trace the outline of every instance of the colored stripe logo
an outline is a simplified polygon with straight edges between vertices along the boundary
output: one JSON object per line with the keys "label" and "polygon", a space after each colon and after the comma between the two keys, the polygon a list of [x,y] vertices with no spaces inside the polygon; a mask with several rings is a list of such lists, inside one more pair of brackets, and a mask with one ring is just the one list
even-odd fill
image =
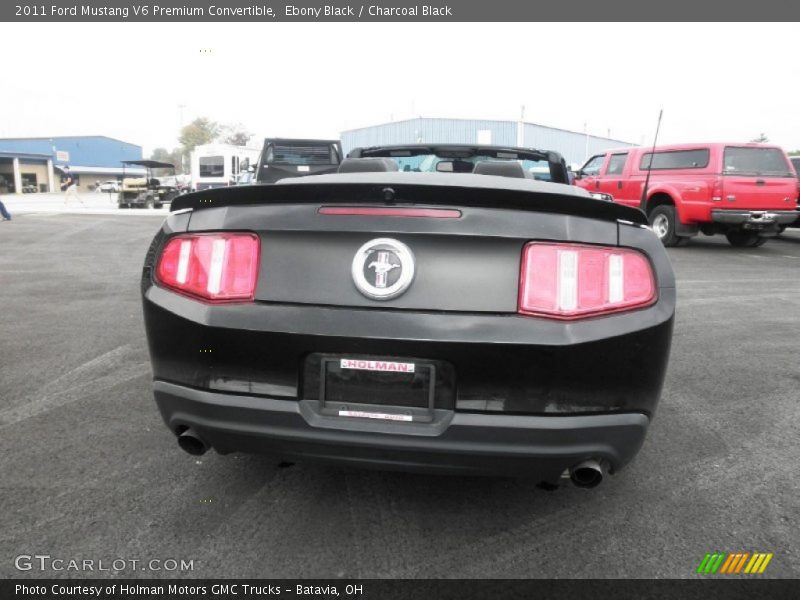
{"label": "colored stripe logo", "polygon": [[699,574],[762,574],[766,569],[773,556],[773,553],[753,553],[741,552],[739,553],[706,553],[696,571]]}

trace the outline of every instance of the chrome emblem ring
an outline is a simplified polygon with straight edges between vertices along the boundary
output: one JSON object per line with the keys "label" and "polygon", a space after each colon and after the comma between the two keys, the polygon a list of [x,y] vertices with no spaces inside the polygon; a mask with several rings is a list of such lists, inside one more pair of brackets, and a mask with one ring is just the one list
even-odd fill
{"label": "chrome emblem ring", "polygon": [[397,297],[406,291],[413,281],[415,273],[415,258],[409,247],[401,242],[390,238],[377,238],[366,243],[359,248],[353,259],[351,271],[353,280],[360,293],[373,300],[387,300]]}

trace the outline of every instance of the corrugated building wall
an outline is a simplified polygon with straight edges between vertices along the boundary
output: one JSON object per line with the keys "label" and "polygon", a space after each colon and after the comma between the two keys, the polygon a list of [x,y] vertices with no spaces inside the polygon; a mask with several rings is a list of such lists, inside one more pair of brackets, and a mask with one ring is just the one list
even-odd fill
{"label": "corrugated building wall", "polygon": [[63,165],[110,168],[120,168],[122,160],[142,160],[142,146],[103,136],[55,136],[53,137],[25,138],[0,138],[0,149],[13,152],[47,154],[51,155],[55,166]]}
{"label": "corrugated building wall", "polygon": [[583,164],[587,158],[609,149],[631,146],[634,144],[610,138],[599,137],[576,132],[528,123],[523,124],[523,146],[557,151],[564,156],[567,164]]}
{"label": "corrugated building wall", "polygon": [[475,143],[538,148],[557,151],[564,156],[568,164],[582,164],[587,157],[607,149],[634,145],[627,142],[529,123],[522,123],[521,130],[518,122],[511,121],[458,119],[425,118],[420,117],[345,131],[341,135],[343,149],[345,153],[357,147],[396,144],[423,143]]}
{"label": "corrugated building wall", "polygon": [[54,170],[69,165],[76,180],[79,191],[86,191],[94,188],[98,182],[111,178],[117,178],[123,175],[143,175],[146,171],[140,167],[123,167],[122,161],[142,160],[142,147],[138,145],[105,136],[54,136],[49,137],[15,138],[0,138],[0,171],[3,177],[0,194],[12,190],[17,192],[34,187],[41,191],[57,191],[57,178]]}

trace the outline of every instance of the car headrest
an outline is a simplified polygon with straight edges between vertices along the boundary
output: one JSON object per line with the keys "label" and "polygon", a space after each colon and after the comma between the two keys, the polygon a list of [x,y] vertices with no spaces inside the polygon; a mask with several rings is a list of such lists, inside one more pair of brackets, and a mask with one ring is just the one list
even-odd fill
{"label": "car headrest", "polygon": [[453,173],[472,173],[474,168],[474,164],[469,161],[463,160],[453,160],[452,163]]}
{"label": "car headrest", "polygon": [[399,171],[397,161],[390,158],[380,157],[373,158],[345,158],[338,167],[338,173],[378,172]]}
{"label": "car headrest", "polygon": [[475,166],[473,173],[478,174],[517,178],[525,178],[526,174],[519,162],[508,160],[506,161],[479,161]]}

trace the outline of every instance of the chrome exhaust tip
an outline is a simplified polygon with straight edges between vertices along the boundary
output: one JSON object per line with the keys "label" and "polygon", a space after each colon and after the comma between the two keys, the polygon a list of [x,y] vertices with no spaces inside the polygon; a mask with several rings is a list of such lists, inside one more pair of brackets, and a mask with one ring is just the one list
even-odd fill
{"label": "chrome exhaust tip", "polygon": [[570,478],[572,482],[576,487],[587,488],[593,488],[599,485],[602,481],[607,471],[604,462],[593,459],[589,459],[578,464],[570,469]]}
{"label": "chrome exhaust tip", "polygon": [[207,444],[195,433],[193,429],[188,428],[178,435],[178,443],[181,449],[190,454],[198,456],[206,453],[209,448]]}

